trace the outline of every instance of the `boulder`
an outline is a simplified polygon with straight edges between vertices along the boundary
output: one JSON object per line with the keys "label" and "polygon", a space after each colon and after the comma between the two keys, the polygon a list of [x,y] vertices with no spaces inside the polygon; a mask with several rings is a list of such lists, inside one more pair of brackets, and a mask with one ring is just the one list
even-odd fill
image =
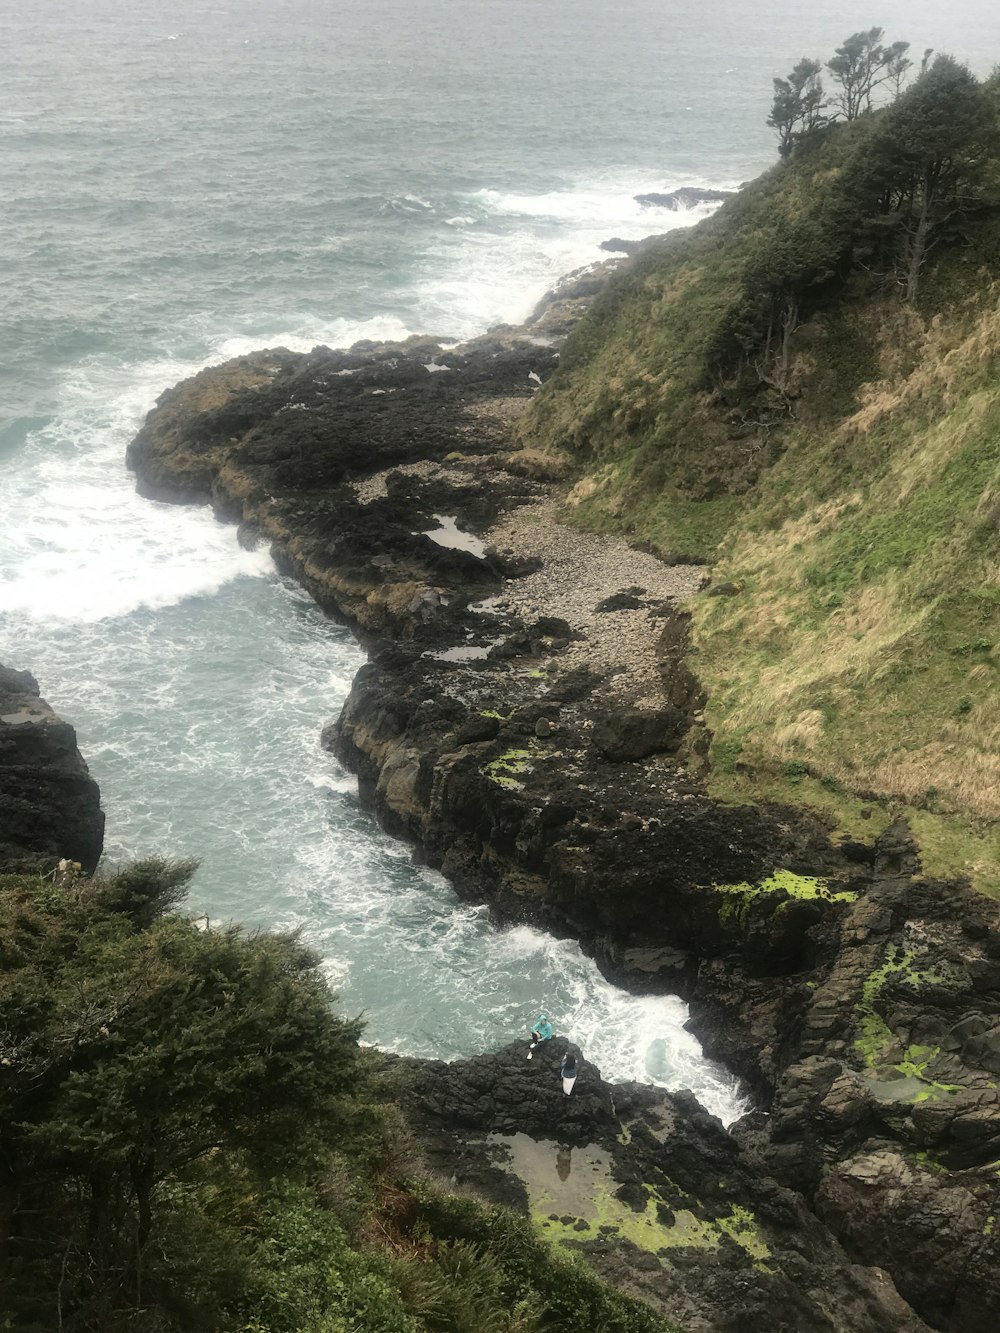
{"label": "boulder", "polygon": [[626,709],[607,715],[595,725],[592,735],[593,743],[605,758],[613,762],[635,761],[654,754],[675,752],[691,724],[691,718],[680,710],[667,705],[658,710],[640,709]]}
{"label": "boulder", "polygon": [[994,1229],[996,1183],[991,1173],[944,1173],[922,1167],[892,1147],[881,1147],[836,1165],[825,1178],[817,1194],[817,1210],[854,1251],[891,1270],[902,1296],[921,1309],[934,1327],[953,1333],[994,1333],[1000,1308],[1000,1236]]}

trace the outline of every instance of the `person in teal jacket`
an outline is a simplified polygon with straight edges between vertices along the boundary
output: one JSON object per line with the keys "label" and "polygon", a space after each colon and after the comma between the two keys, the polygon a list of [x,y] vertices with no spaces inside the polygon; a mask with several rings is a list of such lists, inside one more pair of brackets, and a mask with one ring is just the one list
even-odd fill
{"label": "person in teal jacket", "polygon": [[527,1059],[531,1059],[537,1045],[552,1038],[554,1030],[545,1013],[543,1013],[532,1028],[531,1033],[531,1042]]}

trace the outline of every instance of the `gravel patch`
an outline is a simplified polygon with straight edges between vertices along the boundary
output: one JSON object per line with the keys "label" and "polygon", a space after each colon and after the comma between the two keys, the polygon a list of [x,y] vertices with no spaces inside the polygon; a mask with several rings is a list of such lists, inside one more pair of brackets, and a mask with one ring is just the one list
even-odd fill
{"label": "gravel patch", "polygon": [[366,505],[387,495],[387,478],[394,473],[409,477],[415,477],[425,480],[451,480],[450,474],[447,469],[432,461],[419,461],[414,463],[402,464],[382,471],[353,484],[353,488],[360,503]]}
{"label": "gravel patch", "polygon": [[[704,570],[697,566],[668,566],[649,554],[635,550],[620,536],[581,532],[557,523],[555,501],[545,500],[510,511],[485,537],[488,545],[520,557],[539,556],[544,564],[536,573],[508,582],[496,606],[530,620],[543,615],[561,617],[585,639],[574,643],[559,659],[560,668],[584,666],[611,676],[607,687],[613,695],[635,706],[657,707],[663,702],[655,648],[663,626],[654,611],[664,603],[684,601],[696,592],[704,580]],[[599,612],[595,608],[609,596],[629,590],[642,603],[638,608]]]}

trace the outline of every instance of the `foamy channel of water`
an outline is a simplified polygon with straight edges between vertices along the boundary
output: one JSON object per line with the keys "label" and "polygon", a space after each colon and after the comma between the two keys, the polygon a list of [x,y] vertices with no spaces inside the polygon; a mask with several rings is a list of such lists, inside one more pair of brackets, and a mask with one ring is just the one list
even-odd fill
{"label": "foamy channel of water", "polygon": [[20,518],[0,536],[2,660],[34,671],[51,703],[77,726],[81,748],[103,790],[109,863],[149,853],[199,857],[190,910],[265,927],[301,927],[321,954],[343,1010],[365,1014],[366,1040],[400,1053],[451,1059],[494,1048],[524,1033],[543,1009],[609,1077],[690,1088],[726,1121],[742,1110],[732,1078],[702,1057],[698,1043],[684,1028],[687,1007],[677,998],[634,997],[611,986],[576,945],[524,926],[497,933],[483,909],[460,902],[442,877],[413,865],[407,848],[384,835],[358,804],[355,783],[317,744],[321,726],[337,713],[364,656],[345,630],[325,618],[300,589],[277,576],[266,554],[241,551],[232,527],[218,524],[206,508],[154,504],[139,498],[122,463],[125,446],[159,389],[198,368],[179,361],[132,367],[94,364],[66,384],[57,417],[33,436],[4,472],[5,505]]}

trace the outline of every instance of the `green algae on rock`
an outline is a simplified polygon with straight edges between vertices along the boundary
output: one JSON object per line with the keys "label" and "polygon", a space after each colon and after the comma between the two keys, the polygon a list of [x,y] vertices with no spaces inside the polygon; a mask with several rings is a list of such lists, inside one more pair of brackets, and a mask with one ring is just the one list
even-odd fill
{"label": "green algae on rock", "polygon": [[834,903],[849,903],[857,900],[858,894],[852,890],[838,890],[830,885],[829,881],[817,877],[798,874],[788,870],[776,870],[773,874],[756,884],[746,882],[731,884],[712,884],[710,889],[726,896],[719,910],[720,921],[728,921],[734,919],[742,924],[754,900],[765,895],[782,894],[788,899],[807,901],[822,901]]}

